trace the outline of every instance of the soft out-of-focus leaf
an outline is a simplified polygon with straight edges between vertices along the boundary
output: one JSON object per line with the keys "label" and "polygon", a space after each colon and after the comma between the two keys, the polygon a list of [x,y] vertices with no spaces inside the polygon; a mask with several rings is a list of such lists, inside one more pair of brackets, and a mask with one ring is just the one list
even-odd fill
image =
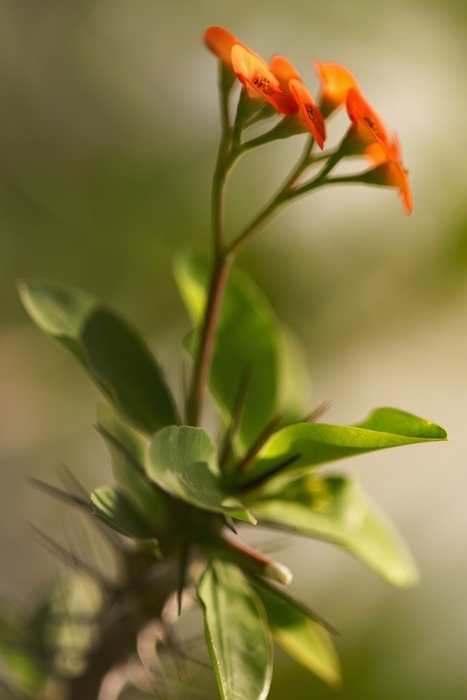
{"label": "soft out-of-focus leaf", "polygon": [[267,696],[271,679],[272,665],[272,645],[266,617],[260,601],[256,597],[238,569],[234,565],[224,562],[216,561],[209,563],[201,578],[198,587],[198,593],[204,613],[206,640],[221,695],[224,700],[264,700]]}
{"label": "soft out-of-focus leaf", "polygon": [[275,591],[257,582],[252,584],[255,591],[260,598],[266,611],[270,627],[275,641],[281,646],[294,658],[306,668],[321,678],[332,687],[338,687],[341,683],[341,672],[339,660],[329,634],[322,624],[305,614],[302,608],[296,605],[290,600],[282,596],[279,591]]}
{"label": "soft out-of-focus leaf", "polygon": [[[209,384],[215,398],[227,418],[232,414],[238,394],[240,384],[246,371],[250,373],[244,413],[239,432],[240,439],[244,446],[250,446],[256,439],[277,410],[279,364],[277,330],[273,312],[264,296],[249,278],[235,267],[231,272],[226,288],[218,325]],[[193,322],[196,327],[200,325],[206,302],[210,265],[206,257],[198,254],[185,253],[176,260],[175,276],[183,299]]]}
{"label": "soft out-of-focus leaf", "polygon": [[142,540],[150,539],[154,537],[154,533],[126,496],[115,486],[110,485],[97,488],[91,493],[91,501],[94,515],[117,531],[127,536]]}
{"label": "soft out-of-focus leaf", "polygon": [[389,408],[375,409],[367,420],[357,426],[343,426],[320,423],[302,423],[284,428],[275,433],[266,443],[253,467],[244,473],[238,481],[239,485],[247,484],[274,472],[284,462],[296,458],[287,469],[288,473],[298,471],[321,464],[372,451],[399,446],[447,439],[447,433],[440,427],[411,414]]}
{"label": "soft out-of-focus leaf", "polygon": [[98,631],[98,618],[101,612],[104,601],[104,594],[100,584],[82,572],[68,572],[51,591],[47,605],[48,613],[45,632],[49,651],[53,653],[53,665],[63,677],[79,676],[86,668],[88,655],[95,644]]}
{"label": "soft out-of-focus leaf", "polygon": [[118,485],[122,487],[137,510],[150,527],[162,525],[166,515],[168,496],[153,482],[149,482],[144,470],[148,444],[146,440],[129,425],[118,416],[113,408],[105,403],[101,403],[98,408],[98,416],[99,428],[107,443],[111,456],[114,475]]}
{"label": "soft out-of-focus leaf", "polygon": [[34,322],[44,331],[57,339],[74,354],[86,369],[102,391],[121,411],[128,419],[151,433],[163,426],[178,423],[176,408],[159,366],[138,333],[114,312],[108,309],[92,296],[67,286],[38,282],[23,282],[18,286],[22,302]]}
{"label": "soft out-of-focus leaf", "polygon": [[216,446],[207,432],[202,428],[170,426],[162,429],[156,433],[151,444],[146,465],[147,475],[161,488],[170,494],[202,509],[231,515],[233,517],[250,522],[256,522],[253,518],[237,499],[223,492],[221,486],[221,474],[217,459]]}
{"label": "soft out-of-focus leaf", "polygon": [[289,328],[281,326],[279,330],[280,365],[279,380],[278,412],[282,417],[281,425],[288,425],[302,421],[310,408],[311,402],[311,385],[306,358],[305,351],[300,341]]}
{"label": "soft out-of-focus leaf", "polygon": [[360,560],[393,585],[401,587],[410,587],[418,581],[418,570],[410,551],[401,536],[389,520],[369,498],[354,480],[342,477],[316,478],[312,476],[304,476],[295,480],[285,488],[249,504],[259,521],[285,528],[332,542],[339,545]]}
{"label": "soft out-of-focus leaf", "polygon": [[26,628],[25,621],[20,618],[0,600],[0,665],[10,685],[22,693],[35,694],[41,689],[46,679],[45,674],[36,656],[37,646],[31,631]]}

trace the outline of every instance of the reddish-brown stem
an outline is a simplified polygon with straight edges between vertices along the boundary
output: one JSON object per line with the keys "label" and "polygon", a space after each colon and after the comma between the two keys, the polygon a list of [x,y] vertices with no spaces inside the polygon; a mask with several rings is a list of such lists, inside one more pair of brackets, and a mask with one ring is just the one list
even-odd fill
{"label": "reddish-brown stem", "polygon": [[189,425],[198,426],[205,389],[209,376],[217,325],[225,287],[233,259],[233,256],[222,253],[218,253],[214,263],[210,286],[208,293],[207,304],[198,347],[195,356],[192,379],[191,391],[187,406],[187,421]]}

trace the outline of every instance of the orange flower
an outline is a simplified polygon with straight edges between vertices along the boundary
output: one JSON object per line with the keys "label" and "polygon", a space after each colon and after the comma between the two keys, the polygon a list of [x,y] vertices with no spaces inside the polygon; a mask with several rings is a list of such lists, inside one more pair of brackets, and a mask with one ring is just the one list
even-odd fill
{"label": "orange flower", "polygon": [[321,83],[321,94],[319,102],[321,111],[325,117],[329,116],[332,112],[341,107],[346,103],[348,93],[351,88],[359,88],[358,82],[350,71],[341,65],[336,63],[325,63],[315,60],[314,65]]}
{"label": "orange flower", "polygon": [[[378,166],[366,173],[364,182],[371,184],[393,187],[398,189],[407,213],[411,213],[412,209],[412,199],[407,171],[403,168],[400,144],[397,135],[395,135],[386,152],[386,157],[382,162],[377,160]],[[369,157],[373,158],[371,153]]]}
{"label": "orange flower", "polygon": [[216,55],[226,64],[231,65],[231,54],[233,46],[240,43],[235,36],[223,28],[218,26],[211,26],[204,32],[204,41],[209,50]]}
{"label": "orange flower", "polygon": [[313,98],[303,83],[300,75],[291,62],[287,59],[281,56],[273,56],[270,63],[271,69],[280,82],[282,89],[292,95],[298,105],[304,122],[313,135],[319,147],[323,149],[326,133],[324,119]]}
{"label": "orange flower", "polygon": [[[368,103],[359,89],[353,87],[348,90],[346,105],[349,117],[352,122],[352,126],[346,139],[356,152],[364,152],[366,148],[368,153],[373,153],[375,159],[381,158],[391,148],[391,142],[385,125],[381,117]],[[368,150],[371,145],[372,148]]]}
{"label": "orange flower", "polygon": [[250,97],[254,98],[259,97],[267,101],[280,113],[292,115],[298,113],[298,105],[292,97],[284,92],[278,79],[263,59],[239,43],[233,46],[231,53],[232,67],[238,78],[247,90]]}
{"label": "orange flower", "polygon": [[407,213],[412,212],[412,200],[407,172],[403,167],[400,144],[396,135],[391,139],[386,127],[381,117],[367,102],[358,88],[349,88],[346,105],[352,125],[344,141],[345,146],[351,155],[360,153],[366,156],[375,167],[366,173],[362,181],[372,184],[395,187],[399,190]]}

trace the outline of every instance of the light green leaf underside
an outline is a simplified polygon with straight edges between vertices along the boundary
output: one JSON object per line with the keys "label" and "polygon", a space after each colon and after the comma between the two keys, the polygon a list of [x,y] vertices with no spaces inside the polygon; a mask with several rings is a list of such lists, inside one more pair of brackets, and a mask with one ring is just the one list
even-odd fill
{"label": "light green leaf underside", "polygon": [[287,473],[295,472],[321,464],[372,451],[399,446],[447,439],[447,434],[441,427],[408,413],[392,408],[383,408],[374,410],[365,421],[356,426],[343,426],[320,423],[302,423],[287,427],[277,432],[270,438],[261,451],[259,458],[250,470],[240,477],[239,484],[244,485],[270,473],[287,460],[296,457],[295,461],[287,468]]}
{"label": "light green leaf underside", "polygon": [[22,282],[19,286],[20,297],[31,318],[43,331],[59,340],[76,357],[89,373],[105,396],[111,400],[128,419],[151,433],[163,426],[178,423],[176,408],[159,366],[138,333],[114,312],[108,309],[92,296],[70,287],[50,283],[32,282]]}
{"label": "light green leaf underside", "polygon": [[[226,419],[232,415],[242,378],[246,370],[251,372],[244,414],[239,433],[242,444],[247,447],[253,443],[277,410],[279,361],[277,330],[273,312],[265,297],[248,277],[238,269],[234,267],[227,283],[219,320],[209,386]],[[208,282],[210,265],[206,257],[195,253],[186,252],[177,258],[175,266],[175,277],[182,297],[195,327],[199,327],[206,302],[206,289]]]}
{"label": "light green leaf underside", "polygon": [[265,700],[268,693],[272,670],[272,644],[265,614],[260,601],[256,597],[238,569],[233,564],[218,561],[209,563],[198,584],[198,595],[204,612],[206,640],[222,700]]}
{"label": "light green leaf underside", "polygon": [[252,509],[260,522],[278,526],[340,545],[390,583],[399,587],[410,587],[418,582],[418,569],[405,542],[388,518],[371,500],[354,480],[342,477],[316,478],[312,476],[303,476],[290,483],[286,488],[250,504]]}
{"label": "light green leaf underside", "polygon": [[153,538],[154,534],[145,521],[132,505],[128,498],[115,486],[110,485],[97,488],[91,493],[91,501],[94,515],[120,533],[133,538],[144,540]]}
{"label": "light green leaf underside", "polygon": [[158,486],[172,495],[205,510],[227,514],[239,519],[255,523],[254,519],[237,499],[224,493],[221,488],[221,474],[218,464],[216,446],[207,432],[202,428],[170,426],[162,429],[156,433],[150,446],[146,467],[147,474]]}
{"label": "light green leaf underside", "polygon": [[275,641],[303,666],[333,687],[341,686],[341,672],[339,660],[329,634],[322,624],[306,615],[303,610],[276,592],[269,589],[259,583],[252,583],[253,588],[260,598],[265,608],[272,633]]}

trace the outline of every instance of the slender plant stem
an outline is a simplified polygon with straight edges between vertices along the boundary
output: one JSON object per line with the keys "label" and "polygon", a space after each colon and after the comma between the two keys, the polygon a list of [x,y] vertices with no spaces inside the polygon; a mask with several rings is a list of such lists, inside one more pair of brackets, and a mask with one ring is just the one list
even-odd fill
{"label": "slender plant stem", "polygon": [[229,251],[236,256],[243,248],[246,243],[259,232],[270,219],[277,214],[281,207],[290,199],[293,186],[302,174],[310,164],[311,160],[311,150],[315,139],[311,135],[306,142],[305,147],[299,160],[277,193],[263,209],[243,230],[229,246]]}
{"label": "slender plant stem", "polygon": [[216,330],[221,306],[227,280],[233,260],[233,256],[223,253],[219,253],[215,260],[209,289],[206,309],[201,332],[201,336],[193,367],[191,390],[187,406],[187,420],[189,425],[198,426],[206,385],[209,377]]}

